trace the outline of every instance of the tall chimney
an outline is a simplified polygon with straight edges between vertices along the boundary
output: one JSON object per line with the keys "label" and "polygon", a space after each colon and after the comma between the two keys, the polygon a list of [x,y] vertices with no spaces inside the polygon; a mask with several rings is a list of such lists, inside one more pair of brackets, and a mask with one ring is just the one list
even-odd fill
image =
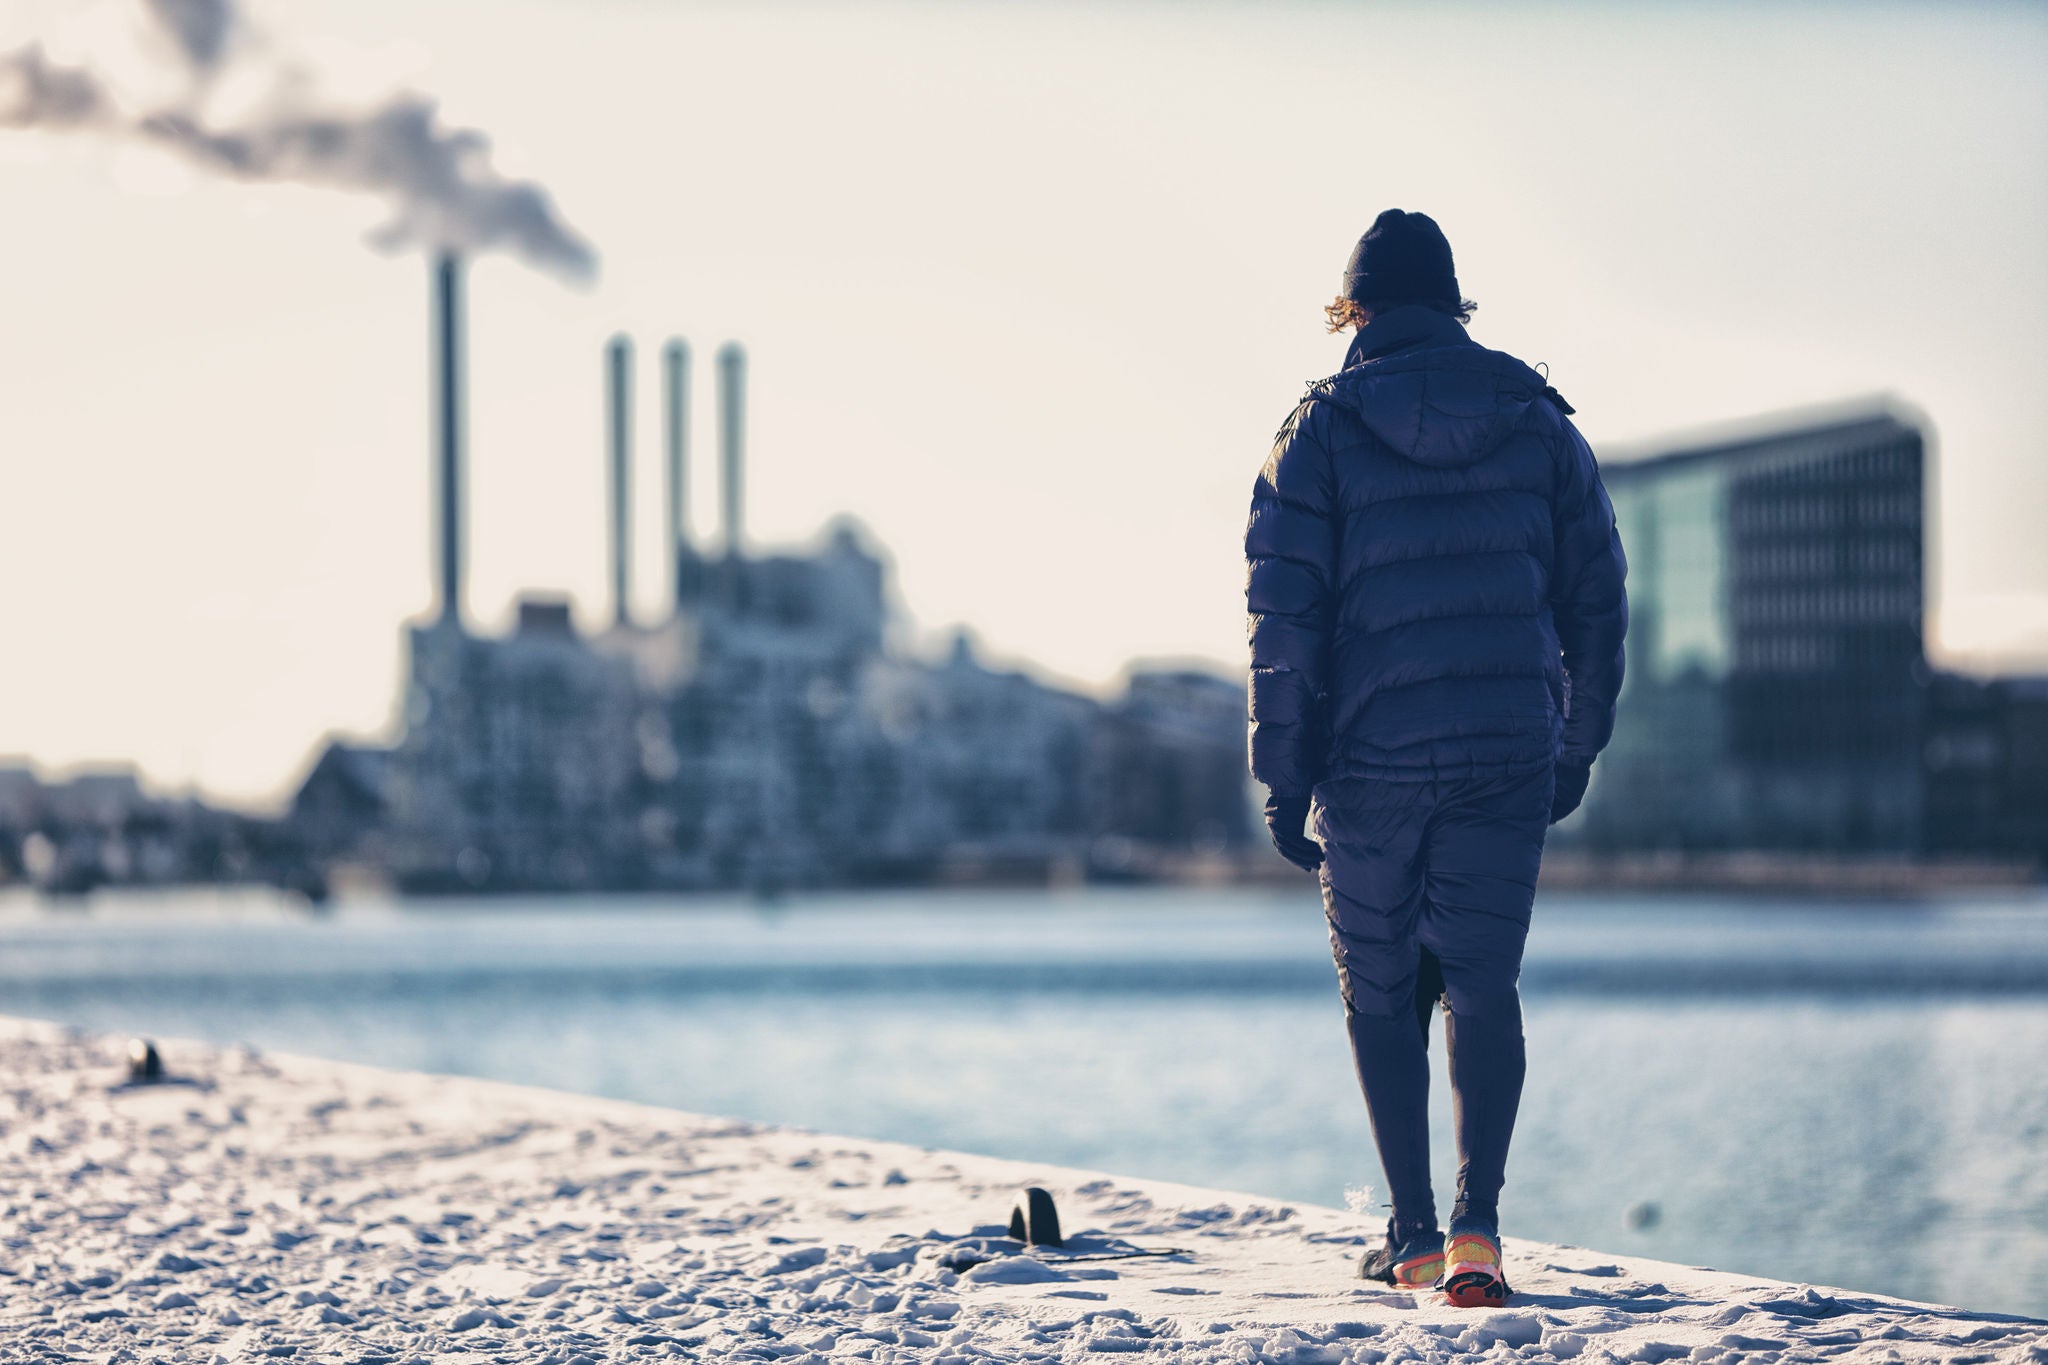
{"label": "tall chimney", "polygon": [[666,454],[667,458],[667,562],[677,610],[683,606],[682,562],[688,547],[687,505],[686,492],[688,421],[688,380],[689,348],[681,338],[673,338],[664,348]]}
{"label": "tall chimney", "polygon": [[431,328],[436,377],[433,440],[437,450],[437,481],[438,623],[460,628],[462,612],[462,489],[461,484],[462,420],[462,263],[459,255],[443,252],[433,261],[434,293]]}
{"label": "tall chimney", "polygon": [[623,626],[629,623],[630,496],[631,342],[625,334],[614,335],[607,348],[610,465],[612,582],[616,624]]}
{"label": "tall chimney", "polygon": [[719,350],[721,438],[721,451],[723,467],[723,527],[725,552],[729,558],[737,558],[742,546],[742,469],[744,445],[745,354],[738,342],[728,342]]}

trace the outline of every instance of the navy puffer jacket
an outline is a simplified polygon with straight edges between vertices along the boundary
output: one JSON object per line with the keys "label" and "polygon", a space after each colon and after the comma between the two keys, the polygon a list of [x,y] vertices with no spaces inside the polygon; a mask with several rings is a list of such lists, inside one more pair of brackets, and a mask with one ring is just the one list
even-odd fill
{"label": "navy puffer jacket", "polygon": [[1360,329],[1341,372],[1313,385],[1283,427],[1255,486],[1247,532],[1251,773],[1277,795],[1300,796],[1326,777],[1404,780],[1499,775],[1559,763],[1589,764],[1609,739],[1623,671],[1625,561],[1591,449],[1567,419],[1570,408],[1523,362],[1473,343],[1456,320],[1420,306],[1389,309]]}

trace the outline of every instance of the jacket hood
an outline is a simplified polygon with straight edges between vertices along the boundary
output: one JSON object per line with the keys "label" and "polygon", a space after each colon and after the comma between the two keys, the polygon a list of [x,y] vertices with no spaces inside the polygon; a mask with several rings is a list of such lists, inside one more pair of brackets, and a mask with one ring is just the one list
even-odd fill
{"label": "jacket hood", "polygon": [[1342,371],[1312,386],[1309,395],[1353,412],[1377,438],[1407,459],[1428,466],[1457,467],[1477,462],[1496,448],[1535,402],[1548,396],[1565,411],[1571,411],[1536,371],[1513,357],[1478,346],[1455,319],[1423,306],[1388,309],[1357,332]]}

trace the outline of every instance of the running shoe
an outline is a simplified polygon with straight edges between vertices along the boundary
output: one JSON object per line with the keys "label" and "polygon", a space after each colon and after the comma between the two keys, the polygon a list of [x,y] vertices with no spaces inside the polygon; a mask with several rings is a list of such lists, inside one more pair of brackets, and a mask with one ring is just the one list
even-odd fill
{"label": "running shoe", "polygon": [[1397,1240],[1391,1224],[1385,1244],[1367,1251],[1360,1261],[1360,1277],[1412,1289],[1430,1287],[1441,1277],[1444,1266],[1444,1244],[1441,1232],[1433,1226]]}
{"label": "running shoe", "polygon": [[1457,1229],[1455,1225],[1444,1246],[1441,1277],[1436,1284],[1446,1302],[1453,1306],[1465,1308],[1499,1307],[1506,1303],[1512,1292],[1503,1278],[1500,1244],[1496,1235],[1481,1229]]}

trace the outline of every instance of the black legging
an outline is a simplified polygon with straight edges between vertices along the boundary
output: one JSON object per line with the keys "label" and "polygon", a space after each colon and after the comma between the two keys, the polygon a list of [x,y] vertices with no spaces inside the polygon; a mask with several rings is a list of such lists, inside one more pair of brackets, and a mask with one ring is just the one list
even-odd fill
{"label": "black legging", "polygon": [[1397,1230],[1416,1231],[1437,1225],[1429,1170],[1427,1018],[1439,997],[1446,1005],[1446,1036],[1459,1156],[1458,1198],[1471,1211],[1490,1220],[1498,1201],[1526,1066],[1517,980],[1549,809],[1552,775],[1544,771],[1483,779],[1326,784],[1318,793],[1317,827],[1326,849],[1321,881],[1357,1071],[1388,1186]]}

